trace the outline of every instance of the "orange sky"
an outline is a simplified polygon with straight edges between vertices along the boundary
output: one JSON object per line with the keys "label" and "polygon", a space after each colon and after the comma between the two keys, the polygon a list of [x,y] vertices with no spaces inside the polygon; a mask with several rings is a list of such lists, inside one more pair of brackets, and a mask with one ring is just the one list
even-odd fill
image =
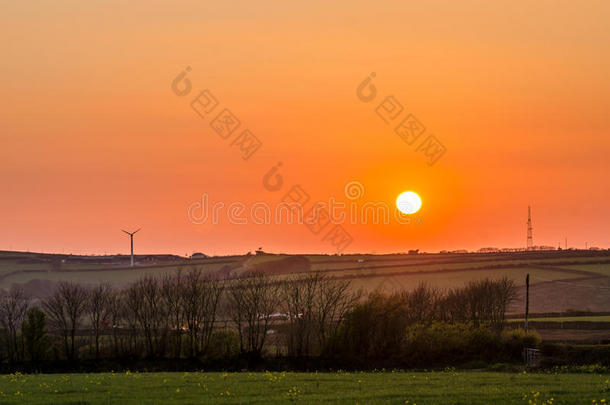
{"label": "orange sky", "polygon": [[[204,2],[200,1],[135,2],[93,1],[3,2],[0,18],[0,129],[1,145],[0,249],[90,253],[127,253],[130,244],[120,228],[144,228],[136,237],[136,252],[206,253],[213,254],[241,253],[261,247],[268,251],[332,253],[337,249],[302,225],[196,224],[189,222],[186,210],[205,193],[210,201],[276,204],[293,184],[299,184],[315,199],[348,201],[343,188],[350,180],[362,183],[366,194],[356,202],[384,201],[390,204],[404,189],[419,192],[425,205],[416,216],[421,223],[380,225],[356,223],[343,224],[353,241],[344,252],[394,252],[417,248],[428,251],[489,246],[524,246],[527,205],[532,204],[535,243],[556,245],[567,236],[569,245],[610,247],[610,189],[607,177],[610,170],[610,55],[609,2],[597,1],[486,2],[482,1],[380,2]],[[264,145],[247,161],[209,127],[214,115],[202,120],[189,106],[194,96],[206,88],[248,128]],[[427,165],[425,156],[404,142],[375,113],[376,106],[390,94],[404,106],[403,116],[411,113],[446,146],[447,153],[433,166]],[[261,185],[264,174],[280,160],[285,186],[280,192],[270,192]],[[368,104],[357,99],[356,87],[373,71],[378,97]],[[171,91],[171,82],[188,65],[193,92],[180,98]]]}

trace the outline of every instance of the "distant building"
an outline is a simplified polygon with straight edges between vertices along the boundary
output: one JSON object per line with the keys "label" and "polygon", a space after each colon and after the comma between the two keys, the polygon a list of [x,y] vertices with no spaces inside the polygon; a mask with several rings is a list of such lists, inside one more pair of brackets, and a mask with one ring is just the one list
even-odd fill
{"label": "distant building", "polygon": [[526,248],[502,248],[501,251],[504,252],[519,252],[526,251]]}
{"label": "distant building", "polygon": [[495,247],[485,247],[479,249],[478,252],[483,253],[491,253],[500,252],[500,249]]}
{"label": "distant building", "polygon": [[200,252],[196,252],[191,255],[191,259],[201,259],[208,258],[209,256]]}
{"label": "distant building", "polygon": [[547,251],[556,250],[558,249],[554,246],[541,245],[539,246],[533,246],[531,250],[540,251]]}

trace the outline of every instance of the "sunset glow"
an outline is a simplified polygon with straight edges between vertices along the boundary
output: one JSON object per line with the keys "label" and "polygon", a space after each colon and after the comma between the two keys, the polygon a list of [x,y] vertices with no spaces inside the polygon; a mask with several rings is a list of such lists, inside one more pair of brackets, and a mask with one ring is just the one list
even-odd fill
{"label": "sunset glow", "polygon": [[[211,200],[250,207],[257,202],[276,204],[297,184],[308,194],[307,210],[313,201],[335,200],[348,205],[382,201],[393,207],[397,194],[406,185],[426,197],[420,224],[345,224],[353,241],[345,252],[400,252],[414,247],[429,251],[493,246],[524,247],[527,206],[532,205],[536,243],[556,246],[567,237],[571,246],[608,248],[610,148],[610,38],[607,20],[610,4],[543,1],[539,3],[434,1],[434,5],[393,1],[376,4],[373,19],[369,5],[349,2],[299,4],[274,0],[264,7],[252,2],[223,3],[182,0],[174,4],[137,2],[106,7],[103,2],[5,2],[0,18],[2,41],[0,121],[2,180],[0,249],[103,254],[129,251],[119,229],[146,229],[138,235],[140,252],[241,254],[263,246],[267,251],[336,253],[336,249],[301,225],[197,224],[188,219],[188,208],[206,193]],[[225,108],[239,120],[239,127],[225,138],[210,125]],[[247,128],[263,145],[246,161],[242,133]],[[434,136],[447,151],[432,164],[426,154],[428,136]],[[345,183],[358,180],[366,194],[352,201],[343,194]],[[281,177],[282,186],[273,192],[263,186],[264,177],[276,166],[268,181]]]}

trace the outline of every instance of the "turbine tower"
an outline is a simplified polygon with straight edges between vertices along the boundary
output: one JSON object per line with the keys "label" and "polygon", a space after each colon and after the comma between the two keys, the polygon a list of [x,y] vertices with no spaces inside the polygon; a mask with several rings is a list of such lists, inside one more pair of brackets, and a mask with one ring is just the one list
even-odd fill
{"label": "turbine tower", "polygon": [[528,207],[528,211],[527,232],[527,250],[533,250],[533,241],[532,228],[531,213],[531,209],[529,205]]}
{"label": "turbine tower", "polygon": [[122,230],[122,231],[130,236],[131,248],[131,267],[134,267],[134,259],[133,242],[133,238],[134,234],[138,232],[138,231],[142,229],[140,227],[139,229],[131,233],[124,230]]}

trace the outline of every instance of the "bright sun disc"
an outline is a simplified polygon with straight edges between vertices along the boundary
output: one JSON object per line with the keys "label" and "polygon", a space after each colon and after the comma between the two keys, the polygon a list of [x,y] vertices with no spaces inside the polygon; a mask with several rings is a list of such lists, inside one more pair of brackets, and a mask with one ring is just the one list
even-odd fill
{"label": "bright sun disc", "polygon": [[401,193],[396,200],[396,205],[399,211],[405,214],[412,214],[416,212],[421,208],[422,202],[420,197],[415,193],[411,191]]}

